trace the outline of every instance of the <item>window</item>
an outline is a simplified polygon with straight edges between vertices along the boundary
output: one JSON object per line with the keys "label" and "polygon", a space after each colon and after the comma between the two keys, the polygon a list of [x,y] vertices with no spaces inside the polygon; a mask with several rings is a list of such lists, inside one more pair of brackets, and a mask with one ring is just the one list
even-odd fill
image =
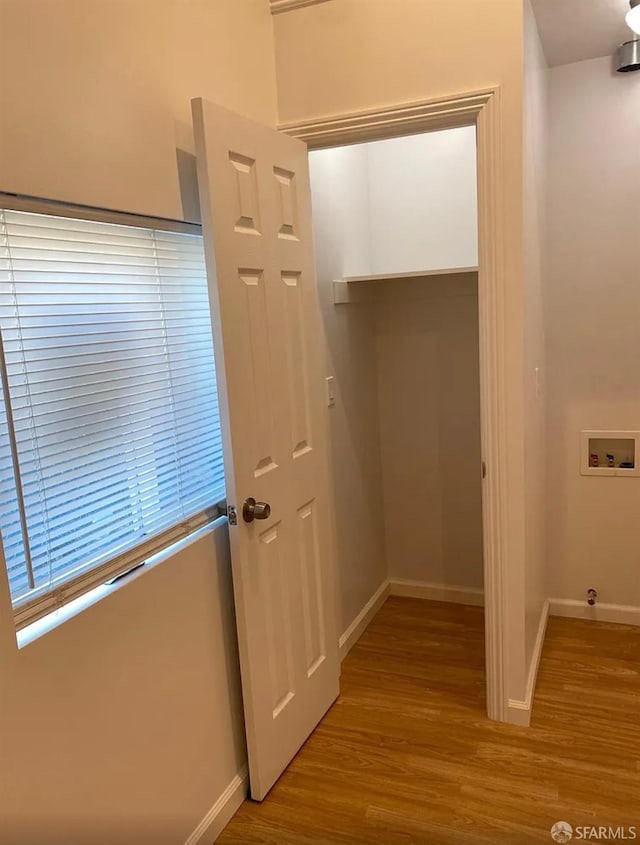
{"label": "window", "polygon": [[19,628],[180,539],[218,515],[216,505],[224,496],[222,449],[203,244],[201,234],[4,209],[0,211],[0,308],[2,399],[0,426],[0,523],[11,592]]}

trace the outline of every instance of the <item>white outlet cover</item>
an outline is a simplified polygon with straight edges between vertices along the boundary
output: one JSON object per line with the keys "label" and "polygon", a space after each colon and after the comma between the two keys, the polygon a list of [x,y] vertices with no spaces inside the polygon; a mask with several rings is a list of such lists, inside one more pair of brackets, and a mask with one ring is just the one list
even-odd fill
{"label": "white outlet cover", "polygon": [[328,376],[325,378],[326,392],[326,396],[327,406],[331,407],[335,405],[334,378],[334,376]]}

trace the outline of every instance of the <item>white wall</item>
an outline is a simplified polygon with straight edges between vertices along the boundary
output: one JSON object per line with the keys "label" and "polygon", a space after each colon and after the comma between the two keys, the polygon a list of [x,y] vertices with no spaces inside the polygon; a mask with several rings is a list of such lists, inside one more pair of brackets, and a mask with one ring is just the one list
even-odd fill
{"label": "white wall", "polygon": [[587,587],[597,587],[603,602],[640,606],[640,519],[640,479],[583,477],[579,475],[579,432],[583,429],[623,430],[640,428],[640,270],[638,247],[640,228],[640,74],[614,74],[608,57],[551,69],[550,76],[549,241],[550,261],[546,301],[548,348],[548,460],[549,592],[554,597],[585,600]]}
{"label": "white wall", "polygon": [[377,286],[376,321],[378,391],[387,565],[390,577],[474,589],[483,587],[483,567],[480,434],[479,357],[477,279],[475,275],[388,281]]}
{"label": "white wall", "polygon": [[545,394],[546,360],[543,302],[543,282],[546,270],[547,248],[547,225],[546,202],[548,135],[548,70],[531,4],[526,0],[524,24],[524,315],[525,354],[523,375],[525,394],[525,575],[523,584],[526,620],[526,662],[529,667],[535,657],[534,648],[544,602],[548,595],[546,579],[546,473],[549,457],[546,441],[546,399]]}
{"label": "white wall", "polygon": [[367,144],[369,179],[369,210],[371,222],[372,261],[374,274],[397,273],[443,268],[477,266],[477,212],[476,135],[474,126],[386,140]]}
{"label": "white wall", "polygon": [[[9,831],[21,830],[15,841],[116,842],[132,841],[168,845],[184,842],[243,766],[245,757],[227,538],[224,524],[152,569],[123,584],[107,598],[18,652],[16,646],[5,580],[0,581],[0,826],[9,841]],[[264,0],[152,0],[56,0],[2,0],[0,7],[0,189],[172,217],[195,217],[193,160],[179,152],[191,150],[190,98],[202,95],[264,122],[276,123],[276,98],[271,16]]]}
{"label": "white wall", "polygon": [[476,266],[478,261],[477,236],[477,200],[476,135],[474,126],[422,134],[342,147],[313,151],[310,156],[315,190],[330,190],[335,214],[340,216],[340,231],[335,234],[341,243],[342,265],[346,276],[394,274],[444,268]]}
{"label": "white wall", "polygon": [[[323,276],[334,272],[333,279],[340,279],[345,276],[368,275],[373,273],[372,264],[371,220],[369,193],[370,179],[367,144],[360,144],[320,150],[314,150],[309,153],[310,176],[312,192],[314,232],[316,255]],[[327,255],[324,251],[331,251],[334,255]]]}
{"label": "white wall", "polygon": [[384,523],[380,513],[382,484],[378,429],[375,330],[372,305],[335,307],[333,297],[333,280],[362,273],[362,267],[370,268],[370,246],[367,210],[367,167],[363,147],[353,146],[334,150],[314,152],[310,156],[310,166],[318,287],[327,347],[327,372],[335,377],[336,404],[329,410],[334,486],[342,632],[348,627],[386,577],[384,550]]}

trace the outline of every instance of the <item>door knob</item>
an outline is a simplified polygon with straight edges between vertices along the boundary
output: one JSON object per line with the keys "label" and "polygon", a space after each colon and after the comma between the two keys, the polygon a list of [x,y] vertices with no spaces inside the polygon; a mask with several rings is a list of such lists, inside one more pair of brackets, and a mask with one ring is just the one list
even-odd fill
{"label": "door knob", "polygon": [[268,519],[271,513],[271,507],[268,503],[262,502],[258,502],[252,497],[248,497],[244,503],[242,511],[244,521],[249,523],[257,519],[261,520]]}

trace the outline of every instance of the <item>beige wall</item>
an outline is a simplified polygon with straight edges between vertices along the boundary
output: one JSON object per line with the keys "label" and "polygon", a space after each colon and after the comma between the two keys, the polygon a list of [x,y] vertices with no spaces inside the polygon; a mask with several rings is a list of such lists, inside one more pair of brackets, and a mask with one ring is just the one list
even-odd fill
{"label": "beige wall", "polygon": [[377,285],[376,322],[379,421],[383,484],[385,535],[389,577],[474,589],[483,587],[483,567],[481,489],[479,362],[477,279],[476,275],[389,281]]}
{"label": "beige wall", "polygon": [[[0,582],[0,827],[19,826],[23,836],[11,842],[122,842],[131,840],[170,845],[185,841],[244,764],[243,733],[226,528],[222,526],[142,575],[18,652],[16,647],[5,581]],[[0,0],[0,189],[170,217],[194,217],[194,163],[180,155],[185,177],[180,184],[177,149],[191,150],[190,98],[202,95],[261,121],[275,124],[276,98],[270,15],[265,0],[55,0]]]}
{"label": "beige wall", "polygon": [[329,157],[323,150],[310,155],[310,165],[318,288],[327,348],[327,374],[334,376],[336,401],[330,412],[330,422],[341,610],[340,633],[347,628],[387,577],[384,549],[384,522],[381,516],[382,482],[379,443],[375,333],[372,305],[334,306],[333,280],[357,273],[370,264],[371,256],[367,210],[367,189],[368,173],[362,147],[354,146],[332,151]]}
{"label": "beige wall", "polygon": [[199,95],[269,124],[276,123],[276,96],[271,17],[265,0],[0,0],[0,190],[175,218],[198,219],[191,125],[190,99]]}
{"label": "beige wall", "polygon": [[549,204],[550,262],[546,301],[548,344],[548,467],[549,593],[554,597],[584,601],[588,587],[598,588],[602,602],[640,606],[640,581],[638,555],[640,544],[640,479],[583,477],[579,475],[579,434],[582,429],[640,430],[640,267],[637,248],[640,228],[640,74],[614,74],[609,56],[550,70],[550,121]]}
{"label": "beige wall", "polygon": [[545,518],[547,453],[546,440],[546,405],[545,388],[546,366],[543,300],[543,286],[547,255],[546,232],[546,206],[548,123],[548,71],[535,19],[530,2],[526,0],[524,28],[524,241],[525,349],[524,372],[525,404],[525,568],[524,593],[526,620],[526,665],[535,657],[534,648],[544,602],[548,595],[546,579],[546,529]]}
{"label": "beige wall", "polygon": [[244,764],[244,739],[226,525],[220,526],[169,559],[112,589],[111,594],[20,650],[16,648],[6,577],[0,581],[0,665],[2,676],[0,703],[0,814],[4,841],[16,845],[38,842],[77,844],[137,841],[144,845],[175,845],[185,840]]}
{"label": "beige wall", "polygon": [[525,520],[524,426],[523,261],[523,5],[521,0],[486,0],[466,4],[461,15],[459,4],[446,0],[334,0],[276,17],[274,26],[280,121],[287,122],[444,96],[500,85],[502,110],[502,151],[505,175],[504,264],[509,283],[506,292],[507,353],[504,364],[509,389],[507,439],[509,532],[507,553],[509,562],[508,661],[507,697],[518,699],[524,698],[526,677],[524,614]]}

